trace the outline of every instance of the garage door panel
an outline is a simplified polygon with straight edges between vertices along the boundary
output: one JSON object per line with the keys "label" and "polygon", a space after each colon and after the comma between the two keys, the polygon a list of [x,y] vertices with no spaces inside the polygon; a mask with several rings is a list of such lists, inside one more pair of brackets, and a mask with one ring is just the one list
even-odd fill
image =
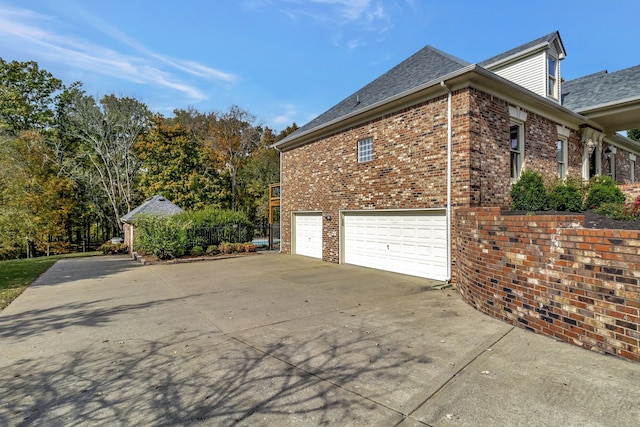
{"label": "garage door panel", "polygon": [[420,212],[398,214],[387,212],[374,213],[350,212],[344,213],[344,246],[344,262],[357,265],[441,280],[446,279],[447,271],[446,218],[444,212],[424,211]]}
{"label": "garage door panel", "polygon": [[317,258],[322,258],[322,218],[321,213],[305,214],[294,214],[295,234],[295,253],[301,255]]}

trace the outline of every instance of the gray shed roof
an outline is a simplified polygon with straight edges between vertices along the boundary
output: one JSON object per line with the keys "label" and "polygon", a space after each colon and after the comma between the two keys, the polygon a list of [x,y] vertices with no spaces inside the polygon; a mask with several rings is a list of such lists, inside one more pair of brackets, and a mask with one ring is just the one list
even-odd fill
{"label": "gray shed roof", "polygon": [[143,203],[120,218],[122,222],[130,222],[137,214],[152,214],[162,216],[170,216],[181,212],[184,210],[160,195],[156,195],[149,198]]}
{"label": "gray shed roof", "polygon": [[578,112],[588,110],[594,107],[615,102],[623,101],[629,99],[640,98],[640,65],[632,67],[611,73],[603,71],[568,81],[562,83],[562,105],[574,111]]}
{"label": "gray shed roof", "polygon": [[340,102],[330,109],[303,126],[282,141],[287,141],[308,130],[318,127],[345,116],[397,95],[452,72],[469,65],[469,63],[429,46],[428,45],[387,72]]}

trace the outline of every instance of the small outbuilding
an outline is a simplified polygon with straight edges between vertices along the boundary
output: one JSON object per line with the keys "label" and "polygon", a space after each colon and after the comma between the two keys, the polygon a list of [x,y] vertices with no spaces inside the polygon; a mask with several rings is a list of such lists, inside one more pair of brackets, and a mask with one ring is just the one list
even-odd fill
{"label": "small outbuilding", "polygon": [[134,243],[135,227],[133,221],[135,217],[140,214],[149,214],[161,216],[170,216],[184,211],[184,210],[161,195],[156,195],[145,200],[146,201],[120,218],[124,225],[124,243],[127,245],[129,254],[133,256],[134,250]]}

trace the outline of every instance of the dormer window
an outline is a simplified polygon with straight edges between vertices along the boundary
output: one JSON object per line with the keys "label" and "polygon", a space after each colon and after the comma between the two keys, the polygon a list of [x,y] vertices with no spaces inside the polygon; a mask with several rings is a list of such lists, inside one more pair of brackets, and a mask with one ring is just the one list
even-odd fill
{"label": "dormer window", "polygon": [[558,61],[549,55],[548,60],[548,72],[547,95],[552,98],[557,99],[558,97],[558,88],[557,69],[557,65]]}

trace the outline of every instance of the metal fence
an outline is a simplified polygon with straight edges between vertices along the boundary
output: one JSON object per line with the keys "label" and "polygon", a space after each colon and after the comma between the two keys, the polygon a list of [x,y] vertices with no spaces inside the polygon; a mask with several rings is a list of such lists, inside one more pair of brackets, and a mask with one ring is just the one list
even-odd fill
{"label": "metal fence", "polygon": [[280,232],[280,223],[270,224],[269,237],[269,249],[272,250],[279,250],[280,248],[281,237]]}
{"label": "metal fence", "polygon": [[202,246],[205,250],[208,246],[217,245],[223,242],[240,243],[250,242],[253,238],[253,227],[240,224],[232,224],[234,225],[229,225],[214,227],[202,227],[192,228],[188,230],[188,236],[191,246]]}

